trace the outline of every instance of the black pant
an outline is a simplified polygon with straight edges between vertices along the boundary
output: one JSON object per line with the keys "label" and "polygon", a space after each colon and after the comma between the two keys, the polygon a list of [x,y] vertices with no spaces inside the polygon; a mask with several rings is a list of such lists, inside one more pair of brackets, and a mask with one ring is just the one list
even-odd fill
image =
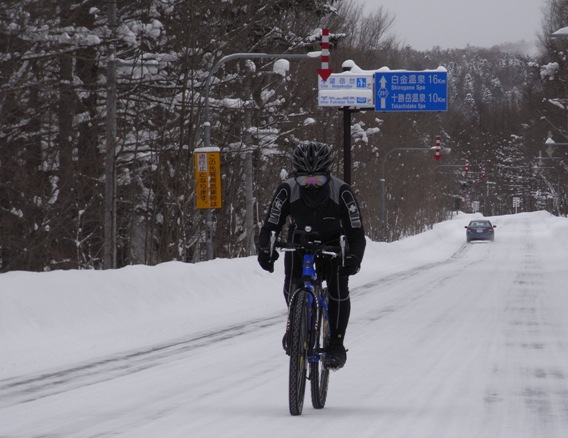
{"label": "black pant", "polygon": [[[316,261],[317,272],[326,283],[328,290],[329,301],[328,305],[329,309],[329,318],[331,335],[332,339],[343,339],[345,335],[349,320],[351,307],[349,293],[348,276],[340,276],[338,273],[339,259],[335,258],[322,257]],[[302,255],[295,251],[293,252],[286,252],[284,257],[285,269],[284,296],[288,305],[290,298],[297,288],[302,286]]]}

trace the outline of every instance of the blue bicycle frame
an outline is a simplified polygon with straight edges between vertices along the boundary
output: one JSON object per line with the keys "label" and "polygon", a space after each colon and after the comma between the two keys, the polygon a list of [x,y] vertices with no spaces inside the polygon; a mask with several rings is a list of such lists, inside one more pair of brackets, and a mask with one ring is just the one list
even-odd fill
{"label": "blue bicycle frame", "polygon": [[[315,267],[315,254],[303,254],[303,265],[302,276],[304,280],[304,284],[303,289],[309,292],[308,294],[308,303],[309,315],[308,326],[312,328],[312,318],[316,317],[314,325],[313,323],[314,330],[313,334],[319,333],[319,321],[317,317],[318,313],[320,307],[324,309],[327,321],[329,318],[328,305],[321,291],[318,295],[316,300],[315,283],[317,280],[317,273]],[[311,348],[312,353],[308,358],[308,362],[313,363],[320,361],[320,352],[315,349],[315,339],[311,339],[312,349]],[[313,311],[314,305],[314,299],[315,301],[315,315]]]}
{"label": "blue bicycle frame", "polygon": [[[329,322],[329,313],[328,304],[322,291],[316,295],[315,285],[319,282],[315,265],[316,253],[309,251],[303,255],[303,266],[302,270],[303,288],[299,290],[308,291],[308,327],[314,327],[313,333],[310,334],[310,350],[311,354],[308,358],[308,362],[313,363],[317,363],[320,359],[320,351],[316,348],[317,344],[316,336],[318,336],[320,328],[318,315],[320,308],[324,308],[325,318]],[[340,238],[341,263],[344,264],[346,240],[343,234]],[[274,251],[276,240],[276,232],[272,231],[270,241],[270,252]],[[326,252],[329,255],[336,255],[332,252]],[[306,232],[311,232],[306,226]],[[314,323],[312,318],[316,318]],[[280,246],[282,249],[286,246]]]}

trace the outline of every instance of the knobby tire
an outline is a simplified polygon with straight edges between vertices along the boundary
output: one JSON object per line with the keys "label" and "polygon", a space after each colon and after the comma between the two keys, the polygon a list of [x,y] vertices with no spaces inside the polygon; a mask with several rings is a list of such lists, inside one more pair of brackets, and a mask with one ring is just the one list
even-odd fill
{"label": "knobby tire", "polygon": [[289,380],[289,409],[291,415],[301,415],[304,401],[308,360],[307,356],[308,348],[308,292],[304,291],[297,291],[291,304],[290,313],[290,334],[289,341],[290,357]]}
{"label": "knobby tire", "polygon": [[[310,376],[311,390],[312,406],[316,409],[320,409],[324,408],[326,402],[329,382],[329,368],[324,366],[324,358],[321,354],[318,360],[310,363]],[[315,351],[325,351],[329,340],[329,324],[325,314],[325,310],[321,307],[319,310],[318,319],[319,333],[315,333],[316,339]]]}

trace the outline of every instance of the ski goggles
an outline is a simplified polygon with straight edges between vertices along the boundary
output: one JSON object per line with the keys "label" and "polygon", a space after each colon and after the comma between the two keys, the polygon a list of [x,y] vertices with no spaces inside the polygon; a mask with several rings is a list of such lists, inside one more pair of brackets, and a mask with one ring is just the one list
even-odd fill
{"label": "ski goggles", "polygon": [[295,179],[298,184],[303,187],[321,187],[326,184],[329,178],[328,174],[322,173],[318,174],[300,174],[296,175]]}

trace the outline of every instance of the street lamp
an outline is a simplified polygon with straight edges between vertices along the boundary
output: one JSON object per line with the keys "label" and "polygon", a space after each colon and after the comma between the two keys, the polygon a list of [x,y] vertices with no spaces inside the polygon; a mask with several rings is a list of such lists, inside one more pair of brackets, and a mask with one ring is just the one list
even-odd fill
{"label": "street lamp", "polygon": [[[213,76],[223,64],[229,61],[237,59],[305,59],[314,59],[320,57],[322,53],[320,50],[303,54],[282,54],[260,53],[237,53],[228,55],[221,58],[211,69],[208,74],[205,85],[204,98],[203,144],[205,148],[211,147],[210,103],[209,104],[210,92],[210,88]],[[206,259],[210,261],[213,257],[212,218],[212,210],[207,208],[206,217],[206,223],[207,227],[206,238]],[[246,188],[246,192],[252,196],[252,179],[246,183],[251,186]],[[278,68],[284,69],[287,67],[282,63],[277,63]],[[252,232],[252,227],[246,231],[248,235]],[[250,207],[252,210],[252,202],[250,202]],[[247,208],[249,204],[247,200]]]}
{"label": "street lamp", "polygon": [[213,75],[217,72],[221,65],[232,60],[245,58],[250,59],[313,59],[321,56],[321,51],[316,51],[303,54],[278,54],[256,53],[237,53],[225,56],[218,61],[211,69],[206,80],[205,89],[204,115],[203,134],[204,147],[210,147],[210,107],[209,103],[210,87]]}
{"label": "street lamp", "polygon": [[551,34],[552,39],[553,38],[557,38],[561,39],[564,38],[568,38],[568,27],[564,27],[560,29],[559,29]]}

